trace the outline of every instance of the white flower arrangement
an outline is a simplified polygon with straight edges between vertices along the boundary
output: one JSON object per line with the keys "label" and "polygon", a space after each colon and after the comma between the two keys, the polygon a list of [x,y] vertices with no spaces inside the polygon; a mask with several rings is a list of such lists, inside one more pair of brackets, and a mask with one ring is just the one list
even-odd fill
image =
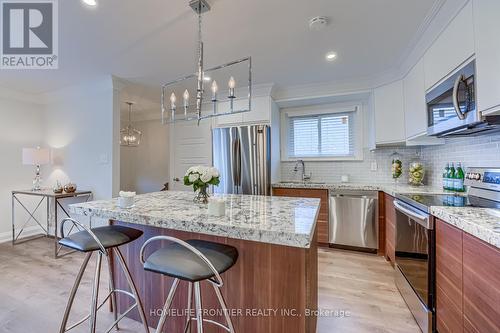
{"label": "white flower arrangement", "polygon": [[219,172],[215,167],[201,166],[193,166],[188,169],[184,177],[184,185],[189,186],[193,186],[194,192],[202,188],[206,189],[209,185],[213,185],[217,186],[220,182],[219,177],[220,176]]}

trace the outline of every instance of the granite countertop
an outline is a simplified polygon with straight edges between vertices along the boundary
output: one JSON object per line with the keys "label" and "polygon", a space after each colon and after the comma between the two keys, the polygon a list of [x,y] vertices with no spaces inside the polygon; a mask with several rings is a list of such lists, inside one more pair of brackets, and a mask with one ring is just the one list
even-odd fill
{"label": "granite countertop", "polygon": [[[474,207],[461,207],[433,206],[429,208],[431,214],[452,225],[494,246],[500,248],[500,210]],[[397,194],[456,194],[456,193],[438,188],[426,186],[414,187],[404,184],[374,184],[352,183],[325,183],[303,182],[286,182],[273,184],[273,188],[307,188],[335,190],[345,189],[350,190],[365,190],[382,191],[393,196]]]}
{"label": "granite countertop", "polygon": [[500,249],[500,210],[498,209],[481,208],[473,207],[458,207],[434,206],[430,208],[431,214],[444,221],[480,239]]}
{"label": "granite countertop", "polygon": [[88,202],[69,205],[70,212],[75,214],[108,219],[137,224],[148,225],[182,231],[281,245],[305,248],[309,248],[313,238],[320,203],[320,199],[294,198],[242,195],[214,195],[214,197],[225,200],[226,210],[225,216],[217,217],[208,215],[207,207],[193,203],[194,194],[190,192],[168,191],[136,195],[134,207],[127,209],[119,208],[117,199]]}
{"label": "granite countertop", "polygon": [[304,182],[289,182],[286,181],[272,184],[272,188],[306,188],[317,189],[340,190],[361,190],[382,191],[393,196],[397,194],[415,193],[416,194],[438,194],[455,193],[453,192],[444,190],[441,188],[426,186],[422,186],[416,187],[405,184],[385,183],[376,184],[356,183],[326,183]]}

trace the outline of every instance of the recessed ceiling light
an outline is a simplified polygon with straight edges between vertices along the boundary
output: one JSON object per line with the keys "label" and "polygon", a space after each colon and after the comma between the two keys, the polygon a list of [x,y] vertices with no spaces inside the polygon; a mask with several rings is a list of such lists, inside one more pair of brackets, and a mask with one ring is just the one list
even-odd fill
{"label": "recessed ceiling light", "polygon": [[328,52],[325,57],[326,57],[327,62],[328,61],[332,61],[336,59],[337,58],[337,54],[334,52]]}
{"label": "recessed ceiling light", "polygon": [[91,6],[97,6],[97,0],[82,0],[86,5]]}
{"label": "recessed ceiling light", "polygon": [[211,78],[207,76],[204,76],[203,80],[204,78],[204,81],[211,81]]}

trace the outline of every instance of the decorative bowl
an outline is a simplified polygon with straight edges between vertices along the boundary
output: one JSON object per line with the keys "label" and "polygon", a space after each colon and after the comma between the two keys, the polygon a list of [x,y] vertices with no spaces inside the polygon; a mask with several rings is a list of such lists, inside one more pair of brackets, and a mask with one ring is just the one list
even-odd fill
{"label": "decorative bowl", "polygon": [[76,184],[69,182],[71,183],[66,184],[64,187],[64,191],[67,193],[74,193],[77,189],[77,188]]}

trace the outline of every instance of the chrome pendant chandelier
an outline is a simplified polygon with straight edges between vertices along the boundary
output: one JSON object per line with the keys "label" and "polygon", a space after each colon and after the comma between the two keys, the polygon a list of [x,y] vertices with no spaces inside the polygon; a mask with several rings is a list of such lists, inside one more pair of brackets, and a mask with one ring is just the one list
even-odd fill
{"label": "chrome pendant chandelier", "polygon": [[142,137],[142,132],[136,129],[132,125],[131,118],[132,108],[133,102],[125,102],[128,106],[128,123],[126,127],[120,130],[120,146],[136,147],[140,144]]}
{"label": "chrome pendant chandelier", "polygon": [[[162,85],[161,98],[161,115],[163,124],[195,120],[199,122],[204,119],[225,115],[247,112],[251,111],[252,83],[252,68],[251,57],[244,58],[208,69],[204,69],[204,61],[202,31],[202,14],[210,10],[210,6],[206,0],[190,0],[189,5],[196,13],[198,17],[198,54],[197,71],[192,74],[182,77]],[[227,96],[219,91],[217,80],[221,82],[227,82]],[[205,84],[209,85],[211,92],[211,96],[205,100]],[[177,96],[182,96],[183,102],[181,107],[176,106]],[[190,89],[194,93],[195,101],[191,105],[190,96]],[[165,102],[167,95],[170,103]],[[241,87],[236,84],[244,82]]]}

